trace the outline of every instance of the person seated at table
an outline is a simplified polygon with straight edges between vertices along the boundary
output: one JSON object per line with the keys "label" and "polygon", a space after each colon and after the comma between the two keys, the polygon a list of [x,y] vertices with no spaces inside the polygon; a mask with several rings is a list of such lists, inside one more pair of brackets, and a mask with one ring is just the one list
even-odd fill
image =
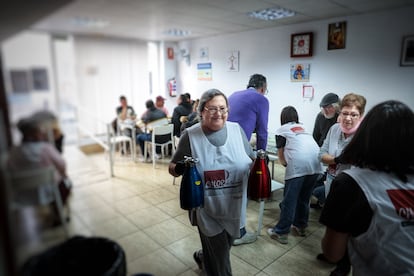
{"label": "person seated at table", "polygon": [[[117,118],[115,118],[112,124],[115,132],[119,131],[118,130],[118,123],[122,123],[129,124],[133,125],[136,118],[136,114],[134,109],[132,106],[128,105],[126,97],[122,95],[119,99],[120,100],[120,104],[121,105],[116,108],[116,112]],[[125,129],[124,132],[126,135],[131,136],[132,134],[131,130],[129,129]]]}
{"label": "person seated at table", "polygon": [[166,108],[164,104],[165,104],[165,98],[164,98],[160,95],[156,97],[156,99],[155,106],[159,109],[163,111],[166,115],[168,118],[169,114],[168,109]]}
{"label": "person seated at table", "polygon": [[181,127],[182,123],[181,118],[183,116],[188,116],[193,111],[193,107],[189,101],[190,99],[187,94],[181,94],[177,101],[178,104],[174,109],[172,117],[172,122],[174,125],[174,135],[178,137],[180,137],[181,131]]}
{"label": "person seated at table", "polygon": [[200,120],[200,116],[198,115],[198,111],[197,111],[199,103],[199,99],[195,99],[192,104],[193,108],[193,112],[191,113],[187,116],[182,116],[180,120],[181,120],[182,123],[181,128],[181,132],[185,131],[183,130],[199,122]]}
{"label": "person seated at table", "polygon": [[[147,110],[144,113],[141,118],[142,122],[146,125],[151,122],[167,117],[165,113],[161,110],[155,107],[155,103],[151,100],[147,100],[146,102],[146,106]],[[145,141],[151,141],[151,133],[150,131],[146,131],[146,132],[138,134],[137,133],[136,139],[136,143],[139,144],[142,155],[144,155],[144,151]],[[147,156],[143,156],[143,161],[145,161]]]}
{"label": "person seated at table", "polygon": [[[17,126],[22,135],[22,141],[20,145],[11,148],[7,162],[9,170],[18,172],[25,169],[34,169],[52,166],[55,170],[55,177],[56,185],[62,182],[65,186],[64,190],[60,190],[62,198],[62,202],[65,206],[70,192],[70,187],[66,186],[68,178],[66,170],[66,163],[62,156],[52,143],[47,142],[47,133],[42,131],[41,122],[32,116],[32,117],[20,119]],[[39,188],[15,195],[17,201],[26,204],[50,204],[54,213],[53,220],[53,225],[58,225],[61,223],[59,218],[56,204],[53,195],[53,191],[49,186],[39,187]]]}

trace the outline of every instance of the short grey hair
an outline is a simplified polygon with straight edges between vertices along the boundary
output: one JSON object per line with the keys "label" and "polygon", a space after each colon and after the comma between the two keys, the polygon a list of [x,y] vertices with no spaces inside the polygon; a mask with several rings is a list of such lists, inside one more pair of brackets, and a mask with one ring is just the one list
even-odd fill
{"label": "short grey hair", "polygon": [[217,89],[210,89],[208,90],[202,94],[199,102],[198,111],[200,118],[201,116],[201,114],[205,107],[206,103],[210,101],[212,99],[217,96],[223,96],[226,102],[226,107],[228,107],[228,101],[226,96],[224,93]]}

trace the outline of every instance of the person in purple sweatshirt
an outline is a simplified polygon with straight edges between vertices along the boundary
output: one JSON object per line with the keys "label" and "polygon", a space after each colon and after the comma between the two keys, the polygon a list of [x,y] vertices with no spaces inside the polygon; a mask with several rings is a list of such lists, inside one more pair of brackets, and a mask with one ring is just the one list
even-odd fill
{"label": "person in purple sweatshirt", "polygon": [[[268,125],[269,103],[268,99],[264,96],[268,93],[267,86],[267,82],[266,77],[260,74],[255,74],[251,76],[247,85],[247,89],[235,92],[229,96],[228,100],[229,104],[229,110],[228,121],[237,122],[245,132],[248,140],[250,140],[253,132],[255,132],[257,137],[256,148],[257,150],[262,149],[266,151],[268,134]],[[246,220],[247,196],[247,189],[243,195],[243,202],[241,214],[240,238],[234,240],[233,245],[238,245],[250,243],[256,241],[257,237],[255,233],[248,233],[245,228]]]}

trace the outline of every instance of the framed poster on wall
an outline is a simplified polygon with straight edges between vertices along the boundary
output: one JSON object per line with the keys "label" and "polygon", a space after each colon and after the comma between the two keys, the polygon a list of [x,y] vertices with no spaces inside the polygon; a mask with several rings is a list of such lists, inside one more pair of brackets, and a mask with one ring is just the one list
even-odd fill
{"label": "framed poster on wall", "polygon": [[37,91],[42,90],[49,90],[48,76],[47,71],[45,68],[34,68],[31,70],[32,78],[32,84],[33,90]]}
{"label": "framed poster on wall", "polygon": [[309,81],[310,77],[310,64],[308,63],[300,63],[296,64],[291,64],[290,69],[290,80],[293,82],[305,82]]}
{"label": "framed poster on wall", "polygon": [[403,66],[414,66],[414,35],[409,35],[411,36],[406,36],[403,38],[401,54],[401,58],[400,65]]}
{"label": "framed poster on wall", "polygon": [[346,21],[342,21],[344,22],[340,22],[329,24],[328,31],[328,50],[343,49],[345,48],[346,36]]}
{"label": "framed poster on wall", "polygon": [[13,94],[14,93],[29,93],[30,91],[29,75],[27,70],[10,70],[10,77],[12,89]]}

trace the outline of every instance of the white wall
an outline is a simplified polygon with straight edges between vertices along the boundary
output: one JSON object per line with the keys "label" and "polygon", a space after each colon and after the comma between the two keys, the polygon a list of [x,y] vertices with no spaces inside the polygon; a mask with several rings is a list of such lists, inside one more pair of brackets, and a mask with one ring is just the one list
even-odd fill
{"label": "white wall", "polygon": [[[9,116],[12,123],[16,123],[21,117],[30,115],[34,110],[45,109],[56,110],[56,92],[54,79],[55,77],[53,65],[53,61],[51,51],[51,40],[49,35],[41,33],[27,32],[22,32],[1,43],[1,48],[3,55],[4,78],[6,87],[6,91],[9,105]],[[49,90],[35,91],[32,90],[27,93],[12,93],[10,73],[10,70],[24,70],[29,72],[33,68],[43,68],[47,69]]]}
{"label": "white wall", "polygon": [[[101,38],[75,37],[75,43],[77,67],[78,93],[79,103],[83,110],[85,109],[102,122],[108,123],[116,117],[115,110],[119,103],[119,96],[124,95],[128,98],[128,104],[132,105],[139,116],[144,112],[145,108],[144,102],[151,97],[149,90],[149,80],[147,54],[147,44],[142,42]],[[83,124],[90,125],[90,129],[94,132],[102,133],[105,130],[101,124],[97,125],[91,120],[88,121],[84,120]]]}
{"label": "white wall", "polygon": [[[35,106],[40,107],[47,105],[52,109],[57,107],[57,101],[74,101],[77,106],[84,108],[100,121],[109,122],[114,118],[119,96],[123,93],[139,115],[145,110],[145,101],[160,94],[167,97],[167,106],[171,113],[176,104],[176,98],[168,97],[165,80],[175,73],[179,89],[177,93],[190,92],[193,98],[198,98],[202,92],[214,87],[229,95],[234,91],[245,88],[250,75],[259,72],[268,78],[270,109],[269,131],[272,132],[279,127],[279,115],[282,108],[287,105],[294,105],[298,110],[300,119],[310,130],[313,126],[314,119],[319,109],[320,99],[328,92],[334,92],[342,96],[349,92],[359,93],[366,96],[368,109],[378,102],[388,99],[396,99],[406,102],[414,109],[414,67],[399,67],[402,39],[404,35],[414,34],[414,7],[387,12],[327,20],[193,40],[184,41],[178,44],[172,43],[158,43],[159,84],[152,87],[156,89],[150,94],[148,74],[150,69],[148,64],[148,47],[146,43],[137,41],[102,38],[79,37],[71,38],[65,42],[53,40],[49,34],[25,32],[16,35],[2,44],[5,77],[9,100],[12,122]],[[9,79],[7,73],[10,69],[31,68],[33,65],[48,68],[50,87],[49,91],[31,93],[26,97],[15,97],[10,94]],[[311,102],[302,100],[302,83],[290,82],[289,69],[292,63],[311,63],[310,83],[315,87],[315,97]],[[290,58],[290,34],[307,31],[314,31],[314,55],[309,58]],[[346,49],[327,51],[328,23],[347,21]],[[213,81],[197,81],[197,63],[211,62],[213,67],[212,72]],[[240,50],[240,72],[227,72],[227,55],[230,50]],[[181,48],[189,49],[191,56],[190,66],[178,55]],[[176,50],[174,61],[166,60],[166,47],[172,47]],[[103,132],[102,125],[97,127],[96,120],[89,120],[90,130],[96,132]],[[199,50],[208,46],[209,59],[199,58]],[[58,83],[55,90],[55,69],[58,75]],[[53,57],[56,53],[57,67],[53,67]],[[57,91],[63,94],[57,96]]]}
{"label": "white wall", "polygon": [[[196,98],[209,88],[218,88],[229,96],[233,91],[245,89],[250,75],[257,73],[265,75],[268,80],[270,107],[269,131],[274,132],[280,125],[280,110],[287,105],[294,105],[297,109],[301,120],[311,132],[319,106],[320,99],[328,92],[334,92],[342,97],[349,92],[359,93],[367,97],[367,109],[380,102],[389,99],[397,99],[405,102],[414,109],[414,67],[399,67],[402,39],[404,35],[414,34],[414,8],[409,8],[367,15],[333,19],[234,34],[186,41],[186,45],[190,45],[192,59],[190,67],[180,62],[179,68],[184,91],[189,92]],[[309,32],[314,32],[314,51],[312,58],[290,58],[290,37],[291,33]],[[347,36],[345,49],[327,51],[327,24],[347,20]],[[311,63],[310,83],[290,82],[289,68],[292,63]],[[228,72],[226,66],[226,56],[229,50],[240,50],[240,72]],[[197,63],[211,62],[213,81],[197,81]],[[315,89],[315,97],[311,102],[302,100],[302,84],[312,84]],[[199,58],[199,49],[207,46],[209,50],[209,61]]]}

